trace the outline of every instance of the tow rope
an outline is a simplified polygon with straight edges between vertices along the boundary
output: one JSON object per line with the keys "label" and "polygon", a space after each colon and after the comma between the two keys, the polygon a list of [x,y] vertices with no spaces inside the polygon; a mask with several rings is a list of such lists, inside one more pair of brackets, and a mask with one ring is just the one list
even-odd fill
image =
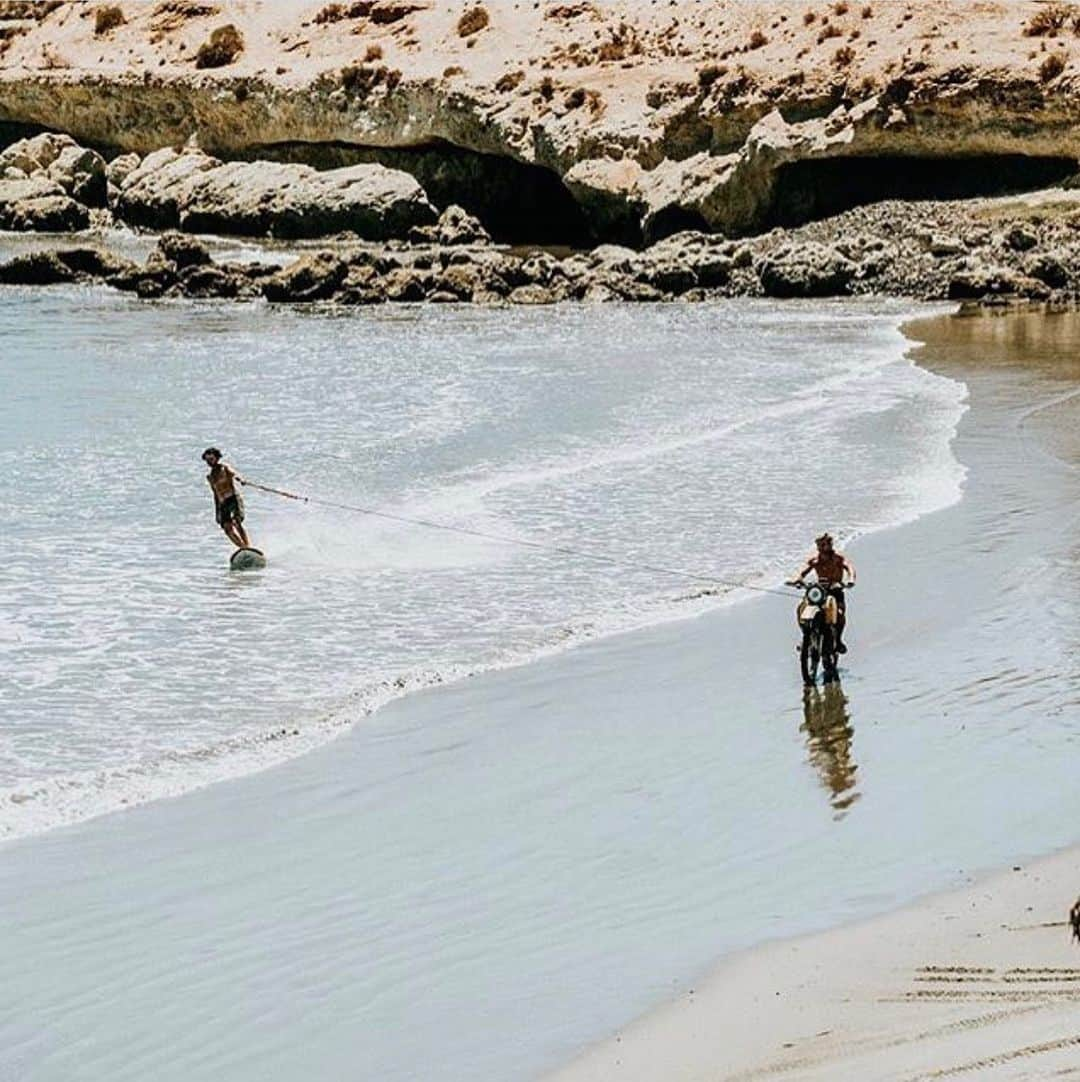
{"label": "tow rope", "polygon": [[793,594],[787,590],[724,579],[715,575],[615,557],[602,553],[555,544],[495,534],[442,522],[405,516],[369,507],[349,504],[299,494],[245,479],[245,486],[303,503],[355,513],[446,532],[600,562],[613,566],[629,568],[691,580],[791,598]]}

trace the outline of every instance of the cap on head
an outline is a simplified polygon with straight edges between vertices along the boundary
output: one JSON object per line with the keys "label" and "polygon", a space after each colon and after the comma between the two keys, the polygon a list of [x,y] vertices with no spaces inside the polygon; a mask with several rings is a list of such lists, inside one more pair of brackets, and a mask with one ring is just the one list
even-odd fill
{"label": "cap on head", "polygon": [[814,543],[819,547],[833,547],[833,540],[832,535],[826,532],[816,538]]}

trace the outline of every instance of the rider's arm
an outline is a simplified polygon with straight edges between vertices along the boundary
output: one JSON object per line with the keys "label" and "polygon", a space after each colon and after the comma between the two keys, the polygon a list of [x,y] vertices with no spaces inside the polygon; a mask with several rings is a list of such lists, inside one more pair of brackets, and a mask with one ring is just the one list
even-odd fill
{"label": "rider's arm", "polygon": [[802,581],[810,572],[814,567],[814,559],[810,558],[807,562],[804,568],[792,579],[787,581],[791,585],[795,585]]}
{"label": "rider's arm", "polygon": [[849,576],[848,580],[851,585],[854,585],[856,581],[856,572],[854,567],[845,556],[843,563],[844,568]]}

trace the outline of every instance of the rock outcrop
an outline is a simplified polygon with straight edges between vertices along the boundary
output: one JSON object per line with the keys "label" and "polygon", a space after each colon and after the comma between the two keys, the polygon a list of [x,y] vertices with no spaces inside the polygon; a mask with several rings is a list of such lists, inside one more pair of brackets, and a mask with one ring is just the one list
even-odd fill
{"label": "rock outcrop", "polygon": [[90,223],[90,214],[87,208],[70,197],[57,182],[41,176],[29,178],[7,174],[0,181],[0,229],[14,231],[72,232],[87,228]]}
{"label": "rock outcrop", "polygon": [[34,137],[18,141],[0,152],[0,174],[10,179],[49,180],[58,186],[62,192],[77,202],[89,207],[104,206],[106,198],[106,164],[104,158],[96,152],[81,146],[68,135],[45,133]]}
{"label": "rock outcrop", "polygon": [[410,230],[435,221],[435,212],[417,181],[408,174],[372,164],[318,172],[309,166],[263,161],[226,163],[195,149],[178,152],[168,147],[150,154],[116,182],[113,210],[117,217],[130,224],[152,228],[178,228],[188,232],[293,238],[312,238],[350,231],[366,239],[378,240],[406,236]]}
{"label": "rock outcrop", "polygon": [[[454,5],[384,3],[244,5],[235,0],[167,5],[120,0],[120,16],[102,39],[81,3],[56,3],[8,43],[0,67],[0,121],[65,131],[86,145],[149,156],[166,189],[197,181],[178,173],[198,163],[189,151],[181,164],[156,158],[162,146],[181,147],[193,138],[215,159],[363,160],[413,172],[441,206],[457,201],[488,224],[483,209],[500,200],[502,222],[511,214],[543,243],[557,216],[562,238],[582,245],[607,240],[639,246],[688,229],[746,235],[884,198],[958,196],[1037,186],[1075,171],[1080,151],[1080,78],[1069,56],[1076,31],[1035,0],[908,0],[898,15],[895,3],[813,5],[797,13],[783,0],[716,0],[703,19],[699,0],[639,5],[486,3],[483,29],[461,38]],[[263,165],[207,179],[187,212],[191,223],[261,232],[273,207],[299,236],[358,226],[362,236],[400,235],[395,207],[416,211],[421,197],[374,173],[320,180]],[[149,183],[148,165],[125,160],[107,173],[114,204],[159,225],[182,226],[180,194],[126,193],[132,174]],[[230,27],[242,46],[223,67],[199,67],[198,46]],[[94,199],[73,191],[64,176],[60,186],[84,206]]]}
{"label": "rock outcrop", "polygon": [[528,251],[496,245],[480,233],[465,244],[461,232],[474,232],[459,211],[447,212],[442,222],[408,241],[364,242],[336,237],[333,248],[303,252],[284,266],[273,262],[217,263],[202,240],[180,232],[163,234],[145,264],[135,264],[100,247],[60,249],[22,255],[0,266],[0,284],[41,285],[97,281],[142,297],[259,298],[286,304],[319,302],[349,305],[417,302],[533,305],[566,302],[693,302],[732,296],[814,297],[883,294],[999,304],[1023,300],[1075,302],[1080,295],[1080,193],[1048,193],[1039,199],[997,199],[971,203],[891,202],[861,208],[793,230],[777,230],[739,241],[693,230],[679,232],[642,251],[606,244],[587,252]]}

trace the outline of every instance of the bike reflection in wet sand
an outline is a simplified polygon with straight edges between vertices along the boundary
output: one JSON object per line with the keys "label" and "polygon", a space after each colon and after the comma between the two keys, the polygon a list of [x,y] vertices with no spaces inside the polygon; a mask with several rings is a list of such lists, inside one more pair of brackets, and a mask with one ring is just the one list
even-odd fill
{"label": "bike reflection in wet sand", "polygon": [[854,732],[848,707],[848,700],[838,681],[819,688],[815,686],[804,687],[803,696],[803,723],[800,730],[806,733],[808,758],[818,772],[822,782],[830,794],[830,803],[839,818],[843,816],[860,795],[856,789],[857,766],[853,757],[852,746]]}

